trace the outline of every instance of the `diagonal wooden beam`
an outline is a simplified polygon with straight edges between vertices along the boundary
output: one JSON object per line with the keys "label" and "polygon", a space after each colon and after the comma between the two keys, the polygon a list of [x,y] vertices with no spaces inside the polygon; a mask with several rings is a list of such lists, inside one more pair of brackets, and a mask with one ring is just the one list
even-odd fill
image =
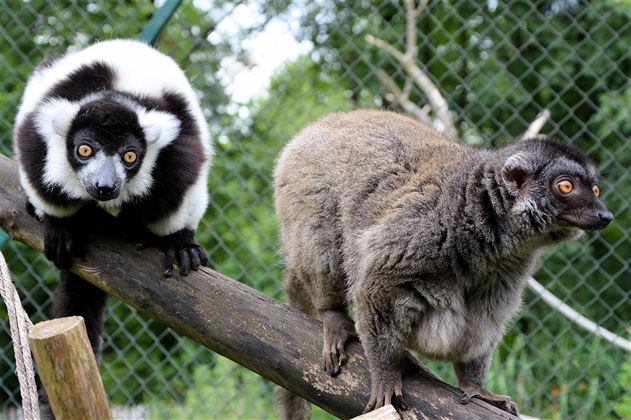
{"label": "diagonal wooden beam", "polygon": [[[175,276],[165,279],[162,274],[162,256],[157,250],[149,249],[138,251],[132,244],[105,237],[92,238],[85,260],[73,266],[72,271],[117,298],[184,335],[272,381],[309,400],[338,417],[348,418],[360,415],[369,395],[370,381],[367,363],[359,343],[350,343],[350,360],[338,377],[332,378],[321,368],[321,323],[251,288],[207,267],[186,277]],[[404,377],[404,395],[411,408],[410,413],[420,418],[486,419],[517,418],[477,399],[466,405],[460,404],[460,391],[446,384],[426,377],[421,372],[411,371]],[[41,251],[43,244],[40,225],[25,212],[25,197],[19,185],[16,163],[0,154],[0,226],[13,238]]]}

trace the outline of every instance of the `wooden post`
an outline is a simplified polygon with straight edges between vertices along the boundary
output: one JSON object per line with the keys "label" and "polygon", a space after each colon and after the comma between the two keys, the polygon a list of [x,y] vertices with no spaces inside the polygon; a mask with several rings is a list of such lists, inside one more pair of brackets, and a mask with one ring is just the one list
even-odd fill
{"label": "wooden post", "polygon": [[47,392],[52,410],[57,420],[72,419],[112,419],[94,355],[89,342],[83,318],[76,316],[41,322],[34,326],[29,336],[35,361],[37,365],[41,380]]}

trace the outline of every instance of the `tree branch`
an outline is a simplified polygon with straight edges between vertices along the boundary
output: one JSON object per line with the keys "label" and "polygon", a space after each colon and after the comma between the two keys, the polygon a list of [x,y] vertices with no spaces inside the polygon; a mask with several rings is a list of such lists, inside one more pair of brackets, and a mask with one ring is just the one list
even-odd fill
{"label": "tree branch", "polygon": [[389,43],[385,41],[375,37],[369,34],[365,36],[366,42],[376,46],[384,51],[401,63],[407,60],[403,53],[402,53]]}
{"label": "tree branch", "polygon": [[388,92],[386,99],[392,102],[399,104],[403,110],[425,124],[430,125],[432,122],[429,116],[429,108],[421,108],[409,100],[409,89],[410,83],[406,83],[403,92],[399,87],[394,80],[387,75],[383,70],[379,69],[377,73],[378,77]]}
{"label": "tree branch", "polygon": [[[272,299],[249,287],[208,268],[203,268],[185,277],[164,278],[162,274],[162,254],[153,249],[138,251],[132,244],[110,237],[95,237],[90,240],[85,261],[73,265],[72,271],[103,290],[184,335],[309,400],[336,416],[346,418],[360,414],[369,396],[370,378],[367,363],[359,343],[353,342],[349,347],[350,360],[337,378],[331,378],[321,367],[322,324],[291,308]],[[404,394],[409,405],[418,418],[463,418],[474,419],[517,418],[477,399],[466,405],[460,404],[460,392],[447,384],[431,379],[416,371],[410,371],[404,378]],[[0,227],[15,239],[39,250],[43,248],[41,226],[25,212],[25,197],[20,187],[16,163],[0,154]]]}
{"label": "tree branch", "polygon": [[520,138],[521,139],[525,139],[532,138],[538,135],[550,116],[550,111],[547,109],[545,109],[539,113],[535,119],[531,123],[528,128]]}
{"label": "tree branch", "polygon": [[419,67],[416,61],[418,53],[417,32],[416,24],[419,16],[427,8],[427,0],[421,0],[417,7],[414,6],[414,0],[405,0],[406,18],[406,52],[402,53],[389,43],[372,35],[366,35],[365,40],[370,44],[374,45],[393,57],[424,93],[436,116],[443,126],[441,131],[447,136],[453,138],[457,138],[457,131],[449,114],[449,109],[448,104],[436,86],[431,80],[429,76]]}

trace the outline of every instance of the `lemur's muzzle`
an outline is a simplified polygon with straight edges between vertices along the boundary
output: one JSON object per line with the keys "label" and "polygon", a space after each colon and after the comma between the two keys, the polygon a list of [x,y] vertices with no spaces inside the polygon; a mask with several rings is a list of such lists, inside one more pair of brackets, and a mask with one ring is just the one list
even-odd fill
{"label": "lemur's muzzle", "polygon": [[593,197],[588,207],[572,211],[565,214],[561,215],[560,219],[564,222],[584,230],[597,230],[602,229],[609,225],[609,223],[613,221],[614,216],[600,199]]}
{"label": "lemur's muzzle", "polygon": [[122,181],[117,174],[113,156],[106,156],[102,164],[95,172],[94,177],[86,191],[94,198],[100,201],[107,201],[117,198],[120,192]]}

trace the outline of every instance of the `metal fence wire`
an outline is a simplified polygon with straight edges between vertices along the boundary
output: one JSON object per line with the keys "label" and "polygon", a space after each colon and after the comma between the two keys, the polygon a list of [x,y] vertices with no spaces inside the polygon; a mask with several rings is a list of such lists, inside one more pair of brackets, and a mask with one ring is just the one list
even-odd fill
{"label": "metal fence wire", "polygon": [[[209,181],[212,201],[197,235],[209,253],[213,268],[280,299],[282,271],[278,257],[277,222],[273,211],[271,174],[276,154],[303,126],[329,112],[364,107],[388,107],[426,119],[439,128],[448,128],[422,85],[411,76],[409,65],[417,66],[444,99],[455,134],[469,144],[482,147],[497,146],[520,136],[543,109],[551,113],[541,133],[557,136],[583,148],[601,169],[603,198],[617,218],[609,228],[547,254],[536,278],[560,299],[601,326],[628,339],[631,314],[631,214],[628,207],[631,194],[631,3],[624,0],[511,0],[403,2],[391,0],[319,1],[195,1],[183,3],[158,40],[157,47],[182,65],[199,94],[217,151]],[[140,406],[142,415],[153,418],[215,418],[278,417],[272,406],[272,384],[151,320],[114,299],[109,304],[101,372],[110,401],[116,406]],[[549,418],[631,418],[631,354],[584,331],[527,290],[522,309],[495,356],[488,384],[493,391],[511,395],[524,413]],[[27,77],[43,57],[111,37],[136,37],[161,2],[54,0],[5,0],[0,3],[0,152],[11,156],[11,127]],[[42,255],[10,240],[2,245],[27,311],[35,323],[48,317],[57,273]],[[21,403],[5,308],[0,309],[0,418]],[[251,78],[284,53],[285,61],[274,68],[271,81],[252,82]],[[432,361],[429,365],[455,385],[450,366]],[[384,44],[406,54],[408,68]],[[285,46],[287,34],[295,40]]]}

